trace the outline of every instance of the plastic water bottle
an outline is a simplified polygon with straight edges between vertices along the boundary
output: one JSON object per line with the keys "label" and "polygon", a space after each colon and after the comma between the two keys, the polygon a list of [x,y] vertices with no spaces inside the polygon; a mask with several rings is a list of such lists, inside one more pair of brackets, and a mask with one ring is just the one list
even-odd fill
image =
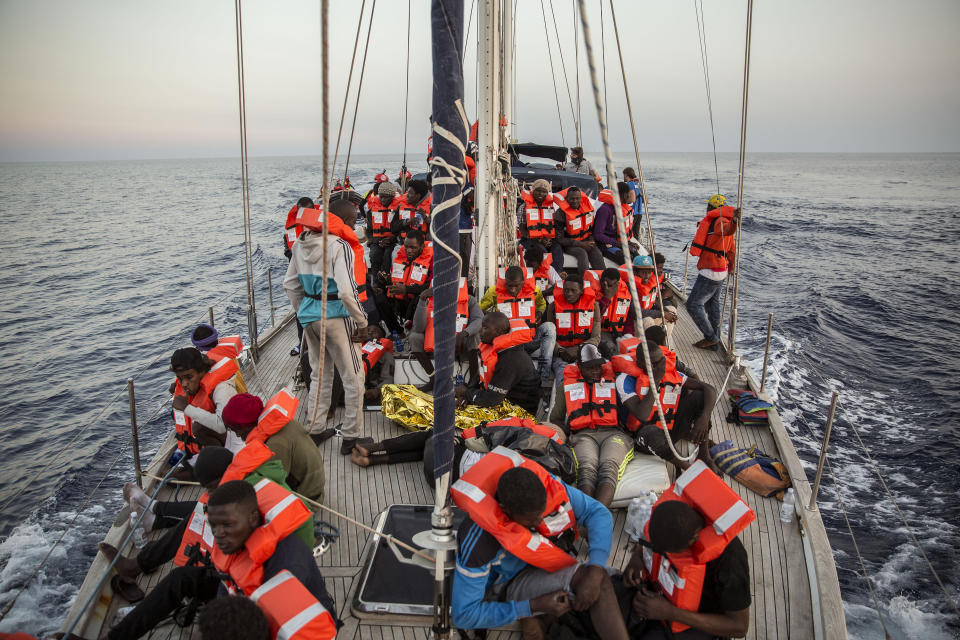
{"label": "plastic water bottle", "polygon": [[789,524],[793,521],[795,510],[795,494],[793,488],[788,488],[784,497],[783,503],[780,510],[780,518],[781,522]]}
{"label": "plastic water bottle", "polygon": [[142,549],[147,544],[147,540],[145,534],[142,524],[137,522],[139,515],[136,511],[130,513],[130,525],[133,532],[133,544],[138,549]]}
{"label": "plastic water bottle", "polygon": [[397,353],[403,353],[403,342],[396,330],[394,330],[391,335],[391,338],[394,344],[394,351]]}
{"label": "plastic water bottle", "polygon": [[624,530],[630,538],[632,542],[637,542],[641,534],[641,513],[643,502],[639,496],[632,499],[628,509]]}

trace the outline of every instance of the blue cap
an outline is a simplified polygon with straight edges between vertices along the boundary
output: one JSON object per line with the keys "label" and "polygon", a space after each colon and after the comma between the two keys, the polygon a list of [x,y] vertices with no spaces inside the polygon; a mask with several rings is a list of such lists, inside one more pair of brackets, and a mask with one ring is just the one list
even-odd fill
{"label": "blue cap", "polygon": [[653,268],[654,264],[651,256],[647,255],[639,255],[634,258],[633,263],[633,267],[646,267]]}

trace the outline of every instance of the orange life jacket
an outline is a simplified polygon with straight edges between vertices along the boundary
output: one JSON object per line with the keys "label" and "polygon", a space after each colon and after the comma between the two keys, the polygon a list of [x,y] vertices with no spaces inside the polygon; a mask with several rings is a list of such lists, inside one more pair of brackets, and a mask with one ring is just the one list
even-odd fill
{"label": "orange life jacket", "polygon": [[481,343],[479,349],[480,362],[479,371],[483,387],[487,387],[494,372],[499,354],[503,350],[530,342],[534,336],[534,330],[529,327],[524,320],[510,320],[511,329],[508,333],[495,337],[492,344]]}
{"label": "orange life jacket", "polygon": [[244,348],[242,338],[238,335],[233,336],[219,336],[217,345],[206,352],[207,357],[216,360],[225,357],[237,359]]}
{"label": "orange life jacket", "polygon": [[[539,465],[503,446],[499,446],[481,458],[451,486],[450,491],[453,502],[484,530],[494,536],[505,550],[529,564],[549,572],[572,566],[577,561],[550,540],[569,530],[577,532],[574,514],[564,485]],[[501,509],[495,497],[500,476],[507,470],[518,466],[529,470],[536,474],[546,489],[547,500],[542,523],[533,531],[511,520]]]}
{"label": "orange life jacket", "polygon": [[[330,233],[346,241],[350,246],[354,254],[353,266],[354,276],[360,301],[365,301],[367,297],[367,270],[364,253],[364,247],[359,241],[353,228],[347,225],[335,214],[328,215]],[[318,209],[301,209],[297,220],[306,228],[318,232],[323,232],[323,212]]]}
{"label": "orange life jacket", "polygon": [[563,388],[568,425],[573,432],[582,429],[594,429],[605,426],[616,426],[618,422],[614,369],[609,361],[602,366],[600,381],[590,384],[585,381],[577,363],[567,365],[563,372]]}
{"label": "orange life jacket", "polygon": [[624,354],[634,356],[637,348],[642,340],[644,339],[632,336],[628,336],[617,339],[617,345],[619,354]]}
{"label": "orange life jacket", "polygon": [[[210,556],[214,543],[212,531],[207,520],[206,507],[210,495],[205,490],[198,500],[191,515],[174,560],[176,566],[186,566],[194,553],[193,548],[198,546],[199,556],[194,556],[199,560]],[[221,478],[219,485],[234,480],[241,480],[274,457],[274,453],[261,442],[251,442],[237,453]]]}
{"label": "orange life jacket", "polygon": [[524,204],[524,217],[527,234],[530,239],[552,239],[556,237],[554,215],[557,207],[552,194],[548,194],[541,205],[535,202],[531,191],[522,191],[520,195]]}
{"label": "orange life jacket", "polygon": [[399,201],[395,201],[394,205],[398,216],[402,223],[409,223],[409,227],[418,229],[426,235],[429,235],[429,225],[432,202],[432,193],[428,192],[421,201],[414,205],[410,205],[407,201],[405,194],[399,197]]}
{"label": "orange life jacket", "polygon": [[[553,258],[552,254],[546,253],[541,263],[532,274],[534,280],[536,285],[544,296],[547,303],[553,303],[553,289],[549,287],[550,279],[550,270]],[[528,275],[531,269],[528,267]]]}
{"label": "orange life jacket", "polygon": [[227,589],[232,595],[239,591],[249,596],[263,583],[263,564],[272,556],[278,542],[296,531],[303,523],[312,518],[312,513],[295,495],[269,479],[263,479],[255,485],[258,507],[263,523],[252,532],[240,551],[228,555],[223,553],[217,545],[213,545],[211,558],[218,571],[229,576],[223,580]]}
{"label": "orange life jacket", "polygon": [[637,289],[641,296],[641,305],[643,309],[650,309],[656,304],[658,292],[658,288],[661,287],[666,275],[661,270],[659,273],[652,273],[647,280],[643,281],[643,290]]}
{"label": "orange life jacket", "polygon": [[616,337],[622,335],[626,327],[631,304],[631,298],[629,290],[626,284],[621,279],[618,283],[618,288],[616,293],[602,316],[602,323],[601,330],[612,334]]}
{"label": "orange life jacket", "polygon": [[507,292],[504,278],[498,276],[495,286],[497,309],[511,320],[523,319],[531,327],[536,326],[536,311],[535,296],[537,285],[532,277],[525,278],[520,292],[514,297]]}
{"label": "orange life jacket", "polygon": [[284,236],[286,245],[289,251],[298,237],[302,234],[304,227],[298,221],[300,207],[295,203],[288,213],[285,225],[285,232]]}
{"label": "orange life jacket", "polygon": [[589,197],[581,192],[581,200],[579,208],[574,210],[565,198],[568,189],[563,190],[553,195],[557,205],[563,212],[566,218],[566,236],[572,239],[580,241],[587,240],[592,236],[595,213],[593,205]]}
{"label": "orange life jacket", "polygon": [[[671,500],[683,501],[702,515],[706,523],[693,545],[683,552],[660,554],[647,547],[643,547],[644,579],[657,585],[666,598],[676,607],[690,611],[698,611],[706,574],[706,564],[719,557],[730,542],[757,517],[749,506],[721,479],[708,468],[703,461],[698,460],[685,471],[654,505],[653,514],[661,504]],[[688,629],[687,625],[671,621],[671,631],[678,633]],[[649,521],[644,528],[644,537],[649,540]]]}
{"label": "orange life jacket", "polygon": [[559,443],[562,440],[556,430],[548,426],[540,424],[529,418],[510,417],[498,420],[485,422],[476,427],[467,428],[460,432],[460,437],[465,440],[472,439],[480,436],[486,427],[498,427],[502,426],[511,427],[520,427],[528,429],[539,435],[546,437]]}
{"label": "orange life jacket", "polygon": [[[425,244],[419,256],[413,260],[408,260],[405,250],[401,248],[394,259],[391,274],[391,280],[393,285],[420,286],[426,283],[431,271],[433,262],[433,252],[432,245]],[[415,294],[409,293],[399,296],[388,293],[389,297],[401,299],[412,299]]]}
{"label": "orange life jacket", "polygon": [[[202,378],[197,393],[188,397],[189,404],[214,414],[217,408],[212,399],[212,394],[216,386],[228,380],[238,373],[239,368],[235,360],[226,357],[218,360]],[[193,420],[182,411],[173,410],[177,444],[177,448],[189,454],[197,454],[200,450],[200,445],[194,434],[192,427]],[[186,395],[186,394],[178,379],[175,388],[175,395]]]}
{"label": "orange life jacket", "polygon": [[[456,333],[458,334],[465,329],[469,320],[469,299],[466,278],[461,276],[459,285],[456,314]],[[434,335],[433,306],[434,299],[431,297],[427,303],[427,322],[424,337],[424,350],[427,352],[433,352],[435,339]]]}
{"label": "orange life jacket", "polygon": [[569,304],[563,294],[562,288],[556,287],[554,291],[554,304],[557,338],[557,344],[566,347],[581,343],[590,338],[593,328],[594,320],[595,290],[589,286],[584,288],[583,292],[576,304]]}
{"label": "orange life jacket", "polygon": [[[673,359],[667,358],[665,373],[658,386],[660,403],[662,407],[668,430],[672,430],[683,385],[687,377],[675,369],[676,355],[673,353]],[[642,398],[648,393],[650,382],[645,370],[636,363],[633,355],[621,354],[610,359],[615,373],[622,373],[636,378],[636,394]],[[625,427],[632,433],[644,425],[629,411]],[[651,409],[650,414],[643,423],[648,423],[659,419],[655,404]]]}
{"label": "orange life jacket", "polygon": [[336,624],[331,614],[290,571],[284,569],[256,588],[250,595],[250,599],[254,601],[263,612],[268,622],[272,637],[276,640],[325,640],[334,638],[337,633]]}
{"label": "orange life jacket", "polygon": [[264,442],[270,437],[282,429],[288,423],[295,418],[300,401],[285,387],[279,390],[267,403],[258,420],[258,424],[248,435],[245,440],[248,445],[254,441]]}
{"label": "orange life jacket", "polygon": [[736,245],[735,236],[735,225],[733,221],[734,207],[728,206],[723,206],[707,212],[706,216],[699,222],[690,250],[691,255],[700,256],[697,265],[697,269],[711,269],[717,271],[726,270],[730,261],[734,258]]}
{"label": "orange life jacket", "polygon": [[383,356],[386,353],[393,353],[394,349],[394,342],[389,339],[383,338],[381,339],[373,339],[364,343],[361,349],[361,357],[364,365],[365,375],[369,375],[370,372]]}
{"label": "orange life jacket", "polygon": [[368,201],[367,206],[371,222],[372,236],[377,239],[391,238],[395,237],[391,230],[391,222],[393,215],[394,208],[398,205],[399,197],[394,195],[388,203],[384,204],[379,196],[371,195]]}
{"label": "orange life jacket", "polygon": [[[621,201],[619,216],[623,221],[625,235],[630,238],[632,229],[633,219],[633,205],[626,204]],[[611,189],[603,189],[598,195],[598,200],[603,203],[609,204],[615,207],[615,203]]]}

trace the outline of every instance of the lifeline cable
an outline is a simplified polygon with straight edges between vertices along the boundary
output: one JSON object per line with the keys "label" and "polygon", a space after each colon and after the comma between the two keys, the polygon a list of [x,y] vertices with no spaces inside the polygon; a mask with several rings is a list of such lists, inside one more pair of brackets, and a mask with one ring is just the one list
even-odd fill
{"label": "lifeline cable", "polygon": [[[607,181],[613,183],[614,167],[609,141],[607,125],[602,106],[590,35],[589,22],[586,13],[585,0],[576,0],[579,5],[585,48],[596,110],[599,122],[606,163]],[[657,381],[654,374],[646,339],[641,339],[640,344],[644,359],[645,368],[650,386],[650,391],[658,417],[658,424],[664,433],[665,439],[673,455],[680,461],[690,462],[696,458],[699,452],[699,446],[688,456],[682,456],[675,448],[667,426],[657,387]],[[635,278],[628,277],[627,282],[635,315],[635,322],[642,327],[642,316]],[[629,248],[622,217],[615,215],[619,238],[624,256],[629,255]],[[619,211],[621,205],[618,188],[611,189],[614,202],[614,212]]]}

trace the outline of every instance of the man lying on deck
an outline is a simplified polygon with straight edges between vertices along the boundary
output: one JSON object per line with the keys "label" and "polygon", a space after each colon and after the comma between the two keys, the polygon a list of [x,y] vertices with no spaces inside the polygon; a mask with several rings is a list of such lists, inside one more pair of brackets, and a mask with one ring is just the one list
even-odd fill
{"label": "man lying on deck", "polygon": [[[194,516],[199,501],[163,502],[151,502],[148,496],[135,485],[128,483],[124,488],[124,496],[133,512],[147,511],[142,522],[145,531],[170,527],[161,537],[148,543],[134,558],[120,557],[116,565],[117,575],[110,585],[131,603],[144,597],[135,583],[140,573],[151,573],[167,562],[176,559],[179,566],[186,563],[186,546],[191,536],[185,536],[188,526],[198,528]],[[264,479],[269,479],[285,489],[289,489],[285,481],[287,474],[279,460],[267,448],[246,447],[236,455],[224,448],[211,446],[203,449],[199,455],[195,468],[196,477],[206,492],[213,491],[220,483],[225,474],[229,477],[237,476],[255,486]],[[296,532],[306,545],[312,546],[314,541],[312,521],[307,521]],[[99,549],[109,561],[119,553],[113,545],[100,542]],[[206,502],[205,493],[199,502]],[[202,512],[195,515],[202,520]]]}
{"label": "man lying on deck", "polygon": [[[256,489],[247,482],[237,480],[224,483],[210,494],[207,506],[207,525],[211,530],[214,543],[209,563],[178,567],[165,577],[134,610],[129,613],[107,634],[110,640],[139,638],[181,607],[185,598],[195,606],[213,599],[219,591],[241,592],[249,596],[262,586],[258,603],[268,616],[277,620],[281,615],[267,604],[281,597],[286,601],[288,618],[314,607],[308,623],[318,630],[311,638],[333,638],[336,632],[335,607],[309,548],[293,533],[310,518],[310,511],[298,500],[288,501],[289,492],[268,480],[262,481]],[[283,585],[293,593],[277,593],[271,598],[264,597]],[[284,571],[285,581],[270,580]],[[263,518],[268,512],[271,518],[269,525]]]}
{"label": "man lying on deck", "polygon": [[[452,591],[452,615],[454,626],[464,629],[491,629],[520,621],[525,638],[542,638],[545,632],[536,615],[561,616],[571,609],[589,612],[598,635],[606,640],[627,638],[626,630],[605,565],[611,548],[613,523],[611,513],[598,502],[558,480],[538,465],[507,449],[499,447],[484,456],[451,487],[452,500],[468,514],[458,530],[458,551]],[[589,561],[581,564],[568,551],[579,527],[586,527],[589,543]]]}

